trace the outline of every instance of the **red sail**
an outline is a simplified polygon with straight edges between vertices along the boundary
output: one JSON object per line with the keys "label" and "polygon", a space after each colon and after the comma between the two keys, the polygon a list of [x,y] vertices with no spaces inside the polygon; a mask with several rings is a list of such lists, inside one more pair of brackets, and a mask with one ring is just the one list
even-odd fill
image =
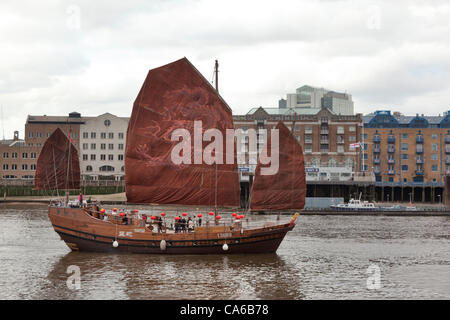
{"label": "red sail", "polygon": [[46,141],[40,153],[37,163],[35,178],[35,189],[42,189],[53,190],[58,189],[80,189],[80,170],[78,152],[66,135],[58,127]]}
{"label": "red sail", "polygon": [[[306,192],[306,185],[303,153],[302,148],[288,128],[280,121],[275,128],[279,130],[279,165],[278,172],[273,175],[261,175],[261,167],[268,167],[271,165],[262,165],[259,160],[256,168],[254,181],[252,187],[250,207],[252,211],[277,210],[299,210],[304,209]],[[264,148],[268,155],[272,156],[270,152],[272,144],[270,131],[268,129],[267,134],[267,142]]]}
{"label": "red sail", "polygon": [[[219,129],[223,138],[223,151],[226,151],[226,129],[233,129],[233,121],[231,109],[210,84],[187,59],[183,58],[177,61],[149,71],[144,83],[135,101],[127,132],[127,142],[125,158],[126,180],[126,193],[128,202],[141,203],[180,204],[206,206],[239,206],[240,190],[236,159],[230,164],[225,164],[225,157],[222,164],[207,164],[203,161],[195,161],[194,157],[199,155],[198,146],[203,151],[210,141],[201,142],[194,151],[194,121],[202,121],[202,134],[209,129]],[[176,129],[186,129],[190,136],[191,164],[175,164],[171,156],[172,151],[180,141],[172,141],[172,135]]]}

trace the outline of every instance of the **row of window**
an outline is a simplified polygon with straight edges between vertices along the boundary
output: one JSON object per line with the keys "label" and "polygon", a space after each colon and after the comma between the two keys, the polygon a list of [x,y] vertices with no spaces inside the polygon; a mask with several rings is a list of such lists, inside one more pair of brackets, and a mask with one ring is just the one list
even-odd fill
{"label": "row of window", "polygon": [[[104,165],[99,167],[99,171],[106,172],[114,172],[115,170],[115,168],[111,166],[107,165]],[[91,165],[87,165],[86,167],[86,171],[88,172],[92,172],[93,171],[93,167]],[[122,166],[120,170],[123,172],[124,172],[124,166]]]}
{"label": "row of window", "polygon": [[[89,137],[92,139],[96,139],[97,135],[97,132],[83,132],[83,139],[88,139]],[[106,139],[108,136],[108,139],[114,139],[114,132],[110,132],[106,133],[107,132],[101,132],[100,134],[100,138],[102,139]],[[124,139],[124,133],[118,133],[118,138],[120,139]]]}
{"label": "row of window", "polygon": [[[18,177],[14,175],[3,175],[3,179],[18,179]],[[34,176],[32,175],[23,175],[22,178],[23,180],[30,179],[34,179]]]}
{"label": "row of window", "polygon": [[[96,143],[91,143],[89,147],[89,143],[83,143],[82,148],[84,150],[88,150],[88,149],[92,150],[96,150]],[[101,143],[100,145],[100,149],[102,150],[106,150],[106,143]],[[108,150],[114,150],[114,144],[110,143],[112,144],[108,144]],[[118,144],[118,150],[123,150],[124,148],[124,144]]]}
{"label": "row of window", "polygon": [[[43,136],[44,135],[40,132],[36,132],[30,131],[28,133],[28,138],[42,138]],[[71,132],[70,134],[72,138],[72,139],[76,139],[77,135],[75,132]],[[51,133],[52,132],[47,132],[46,134],[46,138],[50,137]]]}
{"label": "row of window", "polygon": [[[8,164],[3,164],[2,168],[3,168],[4,171],[9,170],[14,170],[12,171],[18,170],[18,165],[16,164],[11,164],[11,166]],[[31,164],[29,167],[28,164],[22,164],[22,169],[23,171],[28,170],[36,170],[36,164]]]}
{"label": "row of window", "polygon": [[[28,154],[27,152],[23,152],[22,155],[22,159],[28,159],[28,156],[29,154],[31,159],[35,159],[37,157],[37,153],[33,152],[32,152]],[[11,152],[11,158],[18,158],[18,153],[16,152]],[[10,154],[9,152],[5,152],[4,151],[3,156],[4,159],[9,158]]]}
{"label": "row of window", "polygon": [[[89,155],[84,153],[82,157],[83,161],[88,161],[89,159]],[[117,160],[122,161],[124,160],[124,156],[123,154],[119,154],[118,156],[117,154]],[[100,160],[102,161],[106,161],[106,154],[101,154],[100,156]],[[96,154],[91,154],[90,156],[90,160],[93,161],[97,160],[96,159]],[[109,154],[108,156],[108,160],[110,161],[114,161],[114,156],[113,154]]]}
{"label": "row of window", "polygon": [[[381,170],[379,166],[374,166],[373,169],[373,171],[377,174],[381,173]],[[422,166],[416,166],[415,165],[414,170],[419,171],[424,171],[424,167]],[[401,171],[408,171],[409,169],[408,165],[401,165]],[[438,165],[432,165],[431,170],[433,172],[438,172]],[[395,171],[394,166],[389,166],[388,168],[388,172],[391,171]],[[364,171],[367,171],[367,165],[364,165]]]}

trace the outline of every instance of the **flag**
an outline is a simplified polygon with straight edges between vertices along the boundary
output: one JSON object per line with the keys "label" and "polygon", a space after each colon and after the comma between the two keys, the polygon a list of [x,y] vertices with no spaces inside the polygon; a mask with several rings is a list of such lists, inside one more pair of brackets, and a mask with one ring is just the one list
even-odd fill
{"label": "flag", "polygon": [[360,126],[358,127],[363,127],[364,125],[364,123],[362,122],[358,124]]}
{"label": "flag", "polygon": [[361,144],[360,142],[356,142],[358,143],[354,143],[350,144],[350,148],[359,148]]}
{"label": "flag", "polygon": [[68,128],[67,135],[69,139],[72,143],[73,145],[74,141],[71,136],[70,133],[69,129]]}

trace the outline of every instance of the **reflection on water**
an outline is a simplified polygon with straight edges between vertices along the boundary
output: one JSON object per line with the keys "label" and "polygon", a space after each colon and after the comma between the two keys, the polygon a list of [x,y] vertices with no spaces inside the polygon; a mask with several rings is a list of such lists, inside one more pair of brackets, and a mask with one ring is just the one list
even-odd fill
{"label": "reflection on water", "polygon": [[[1,206],[0,211],[0,298],[5,299],[340,299],[393,298],[450,299],[450,220],[445,217],[401,217],[301,216],[295,229],[288,233],[276,254],[250,255],[183,255],[179,256],[161,255],[71,253],[54,231],[48,219],[45,206]],[[381,269],[381,288],[374,290],[367,289],[367,268],[374,264]],[[81,288],[75,291],[68,288],[67,281],[71,274],[67,272],[69,266],[79,266],[81,273]],[[275,219],[275,216],[250,216],[254,221]]]}

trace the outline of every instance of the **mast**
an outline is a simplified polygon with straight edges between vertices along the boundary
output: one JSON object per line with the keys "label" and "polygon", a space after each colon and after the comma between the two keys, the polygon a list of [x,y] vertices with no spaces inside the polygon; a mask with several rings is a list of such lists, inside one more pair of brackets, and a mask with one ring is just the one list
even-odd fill
{"label": "mast", "polygon": [[[218,150],[215,150],[215,156],[216,154],[215,161],[215,203],[214,212],[215,218],[217,215],[217,155],[216,151]],[[219,93],[218,86],[218,60],[215,60],[214,75],[215,73],[215,88],[217,92],[218,93]],[[216,218],[215,221],[217,221]]]}

